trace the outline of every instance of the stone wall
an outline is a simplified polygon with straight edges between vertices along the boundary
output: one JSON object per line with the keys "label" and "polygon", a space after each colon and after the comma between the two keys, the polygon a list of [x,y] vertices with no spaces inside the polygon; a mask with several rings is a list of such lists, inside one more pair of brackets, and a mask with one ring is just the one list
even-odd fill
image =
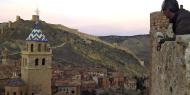
{"label": "stone wall", "polygon": [[22,20],[21,19],[21,17],[20,16],[16,16],[16,21]]}
{"label": "stone wall", "polygon": [[166,41],[162,46],[161,50],[159,51],[156,50],[156,44],[155,33],[159,31],[160,32],[167,32],[167,28],[169,24],[168,21],[164,15],[160,12],[155,12],[150,15],[150,30],[151,40],[152,54],[150,62],[151,66],[151,72],[150,91],[150,95],[190,95],[189,90],[187,76],[188,73],[185,73],[188,71],[187,67],[188,67],[187,63],[187,59],[189,58],[185,57],[185,54],[187,57],[189,48],[176,42],[177,41]]}
{"label": "stone wall", "polygon": [[39,15],[32,15],[32,21],[38,21],[39,19]]}

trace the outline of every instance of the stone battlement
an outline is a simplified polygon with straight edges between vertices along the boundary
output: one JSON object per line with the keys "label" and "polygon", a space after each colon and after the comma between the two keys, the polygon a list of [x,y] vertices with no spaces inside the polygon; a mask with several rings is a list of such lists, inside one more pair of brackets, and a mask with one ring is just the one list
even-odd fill
{"label": "stone battlement", "polygon": [[160,12],[154,12],[150,14],[150,30],[164,31],[166,31],[167,28],[169,24],[169,20],[165,17],[167,16],[165,16]]}
{"label": "stone battlement", "polygon": [[39,19],[39,15],[32,15],[32,21],[38,21]]}
{"label": "stone battlement", "polygon": [[151,44],[153,49],[153,44],[155,47],[155,40],[154,36],[155,38],[155,33],[158,32],[167,32],[167,29],[169,25],[169,21],[164,14],[159,11],[155,12],[152,12],[150,15],[150,33],[151,37],[150,35],[151,39]]}
{"label": "stone battlement", "polygon": [[[151,63],[150,61],[151,66],[151,70],[150,95],[190,95],[190,85],[188,79],[188,71],[190,71],[188,68],[190,67],[188,64],[189,60],[190,53],[186,51],[188,51],[190,50],[190,46],[186,46],[183,44],[181,44],[176,41],[166,41],[162,46],[161,50],[159,51],[156,50],[156,40],[155,36],[154,36],[156,32],[168,32],[167,30],[169,23],[168,19],[160,12],[155,12],[150,14],[150,28],[151,42],[152,50]],[[187,57],[188,55],[188,59]]]}

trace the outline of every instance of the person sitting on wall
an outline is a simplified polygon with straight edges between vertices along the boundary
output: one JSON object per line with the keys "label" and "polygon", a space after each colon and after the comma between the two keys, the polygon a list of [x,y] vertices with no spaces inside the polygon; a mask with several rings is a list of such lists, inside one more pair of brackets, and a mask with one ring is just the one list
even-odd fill
{"label": "person sitting on wall", "polygon": [[[160,50],[161,48],[161,44],[162,44],[166,41],[174,41],[176,40],[178,42],[184,42],[182,43],[190,42],[190,35],[186,35],[189,34],[190,34],[190,12],[184,9],[182,4],[180,7],[180,9],[178,3],[176,0],[164,0],[163,4],[162,5],[162,11],[164,15],[168,18],[170,23],[169,27],[171,27],[172,30],[174,35],[173,36],[169,36],[166,34],[161,33],[157,33],[157,36],[159,40],[158,41],[157,50]],[[169,29],[171,28],[167,28]]]}

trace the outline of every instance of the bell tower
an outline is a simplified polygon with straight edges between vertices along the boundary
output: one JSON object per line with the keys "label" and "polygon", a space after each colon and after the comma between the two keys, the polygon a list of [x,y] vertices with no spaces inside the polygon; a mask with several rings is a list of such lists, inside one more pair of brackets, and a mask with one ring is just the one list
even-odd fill
{"label": "bell tower", "polygon": [[[27,89],[28,95],[52,95],[51,88],[52,70],[52,51],[49,44],[48,45],[48,41],[44,34],[42,32],[40,28],[40,24],[39,19],[37,19],[33,29],[32,31],[27,38],[26,41],[24,49],[22,50],[22,54],[21,73],[21,77],[27,85]],[[37,14],[38,16],[38,13]]]}

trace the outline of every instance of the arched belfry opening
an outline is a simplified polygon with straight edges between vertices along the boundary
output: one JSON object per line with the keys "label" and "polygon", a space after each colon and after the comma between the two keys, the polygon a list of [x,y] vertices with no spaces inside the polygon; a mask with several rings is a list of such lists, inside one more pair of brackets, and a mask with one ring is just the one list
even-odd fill
{"label": "arched belfry opening", "polygon": [[35,45],[31,44],[31,52],[35,51],[34,50],[34,46]]}
{"label": "arched belfry opening", "polygon": [[36,60],[35,58],[35,66],[38,66],[39,62],[39,61],[38,57]]}
{"label": "arched belfry opening", "polygon": [[42,60],[42,65],[43,65],[47,64],[45,63],[46,61],[44,57]]}

